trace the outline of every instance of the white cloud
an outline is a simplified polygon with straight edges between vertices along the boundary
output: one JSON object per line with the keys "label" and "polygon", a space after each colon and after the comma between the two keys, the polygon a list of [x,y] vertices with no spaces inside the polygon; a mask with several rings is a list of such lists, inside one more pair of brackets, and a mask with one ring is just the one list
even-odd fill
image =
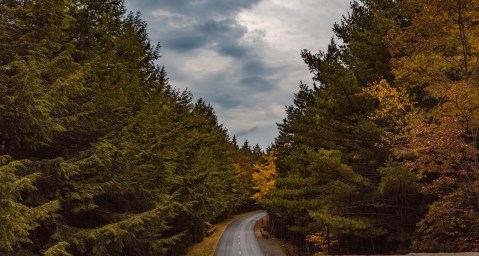
{"label": "white cloud", "polygon": [[339,22],[342,16],[347,13],[349,5],[349,0],[299,0],[295,1],[285,0],[264,0],[251,9],[241,11],[237,16],[239,23],[247,27],[249,33],[253,34],[257,31],[266,31],[265,40],[269,46],[273,48],[275,52],[294,53],[304,49],[318,50],[325,49],[332,35],[332,27],[335,22]]}

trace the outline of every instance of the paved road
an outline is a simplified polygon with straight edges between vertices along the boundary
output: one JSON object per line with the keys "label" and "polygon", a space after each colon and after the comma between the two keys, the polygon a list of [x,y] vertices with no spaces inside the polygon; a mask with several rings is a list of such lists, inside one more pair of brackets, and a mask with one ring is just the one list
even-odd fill
{"label": "paved road", "polygon": [[260,248],[256,237],[254,233],[254,227],[256,222],[263,217],[266,216],[266,212],[255,212],[246,216],[245,216],[229,225],[224,232],[217,246],[214,256],[262,256],[263,254]]}

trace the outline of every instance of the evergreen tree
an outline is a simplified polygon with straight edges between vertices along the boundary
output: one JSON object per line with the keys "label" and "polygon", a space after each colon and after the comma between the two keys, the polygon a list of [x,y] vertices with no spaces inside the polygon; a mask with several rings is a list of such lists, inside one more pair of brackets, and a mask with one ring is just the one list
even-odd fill
{"label": "evergreen tree", "polygon": [[[400,1],[354,1],[351,5],[351,13],[334,27],[334,31],[343,44],[338,46],[332,39],[327,51],[313,54],[305,49],[301,54],[313,75],[315,83],[312,89],[301,83],[299,92],[295,96],[294,105],[287,108],[287,117],[279,126],[280,135],[276,140],[278,151],[278,174],[276,190],[272,193],[267,208],[284,224],[291,230],[298,232],[305,238],[308,233],[317,233],[327,229],[337,236],[342,253],[376,253],[407,248],[414,232],[414,224],[421,215],[417,200],[406,206],[393,202],[387,202],[389,192],[378,189],[386,183],[393,187],[406,180],[414,188],[415,180],[387,167],[386,161],[391,153],[391,147],[383,143],[382,139],[387,132],[383,126],[371,118],[377,107],[376,102],[363,92],[380,78],[391,78],[390,56],[387,43],[384,39],[390,29],[405,26],[407,19],[399,12]],[[391,224],[390,219],[395,217],[405,206],[413,209],[403,218],[398,219],[401,223]],[[409,191],[401,194],[400,203],[410,199],[416,192]],[[406,233],[410,240],[402,241]]]}
{"label": "evergreen tree", "polygon": [[32,164],[28,161],[15,161],[10,157],[4,155],[0,157],[0,179],[2,182],[0,186],[0,219],[2,224],[0,228],[0,253],[3,255],[14,255],[21,251],[22,246],[32,242],[29,236],[31,231],[40,226],[40,222],[53,218],[55,213],[59,210],[59,201],[44,202],[43,204],[35,206],[28,205],[27,202],[22,202],[22,193],[36,190],[34,183],[41,175],[37,172],[31,172],[28,167]]}
{"label": "evergreen tree", "polygon": [[[182,254],[181,250],[193,242],[200,241],[204,235],[204,222],[212,221],[239,208],[243,197],[236,189],[239,185],[234,173],[235,156],[239,154],[237,146],[230,141],[226,129],[219,124],[212,108],[201,100],[194,105],[190,92],[178,92],[169,85],[164,67],[158,66],[159,46],[152,45],[146,32],[146,23],[136,14],[127,14],[122,0],[73,0],[69,1],[5,1],[0,4],[1,49],[0,60],[0,153],[4,155],[1,168],[5,181],[2,194],[7,203],[0,209],[17,219],[8,218],[1,225],[6,236],[0,250],[11,254],[80,255],[151,255]],[[17,218],[26,220],[19,226]]]}

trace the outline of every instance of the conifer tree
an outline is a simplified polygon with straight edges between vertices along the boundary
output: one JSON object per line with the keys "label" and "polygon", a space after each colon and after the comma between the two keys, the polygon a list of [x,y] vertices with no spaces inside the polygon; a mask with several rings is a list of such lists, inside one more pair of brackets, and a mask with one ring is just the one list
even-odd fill
{"label": "conifer tree", "polygon": [[[5,229],[19,231],[7,239],[1,250],[50,255],[152,255],[181,254],[183,248],[203,237],[204,224],[239,208],[242,196],[234,188],[238,187],[234,170],[235,156],[239,150],[230,140],[224,127],[218,123],[212,107],[201,101],[194,105],[190,92],[178,92],[169,85],[164,67],[157,65],[160,45],[152,45],[146,31],[146,24],[138,14],[127,14],[122,0],[74,0],[70,1],[6,1],[0,5],[1,48],[0,89],[0,152],[6,159],[2,165],[7,182],[3,193],[11,206],[2,209],[27,220],[24,226],[17,226],[14,219],[6,219]],[[54,211],[58,215],[50,219]]]}
{"label": "conifer tree", "polygon": [[[295,96],[294,105],[287,108],[287,117],[279,126],[280,135],[275,142],[278,148],[278,176],[276,189],[268,207],[289,229],[300,232],[304,239],[307,234],[321,232],[327,227],[338,236],[339,246],[346,253],[356,252],[367,253],[404,249],[410,241],[395,243],[404,233],[411,234],[415,231],[411,226],[421,213],[417,208],[417,202],[413,203],[413,209],[399,225],[407,228],[401,229],[391,225],[388,220],[396,215],[402,205],[385,203],[386,195],[378,189],[383,182],[401,182],[407,179],[411,184],[415,184],[413,179],[403,178],[399,172],[385,172],[383,168],[391,152],[391,147],[381,142],[387,132],[382,125],[371,118],[377,107],[376,102],[363,91],[379,79],[392,77],[390,62],[391,57],[385,37],[390,29],[407,25],[407,20],[399,11],[400,1],[365,1],[354,1],[351,5],[351,13],[344,17],[341,23],[335,25],[334,31],[343,44],[339,45],[332,39],[327,51],[314,54],[306,50],[301,53],[316,83],[310,88],[301,83],[299,92]],[[404,193],[400,201],[407,200],[411,193]],[[317,161],[324,161],[324,166],[317,165]]]}
{"label": "conifer tree", "polygon": [[0,253],[3,255],[13,255],[18,254],[21,250],[22,246],[31,242],[29,234],[35,229],[40,226],[40,222],[53,218],[55,213],[59,210],[59,201],[54,201],[46,202],[37,206],[27,205],[22,199],[22,193],[36,190],[34,183],[41,175],[37,172],[32,172],[29,170],[30,162],[26,161],[16,161],[8,156],[4,155],[0,157],[0,179],[2,182],[0,186],[0,219],[2,224],[0,227]]}

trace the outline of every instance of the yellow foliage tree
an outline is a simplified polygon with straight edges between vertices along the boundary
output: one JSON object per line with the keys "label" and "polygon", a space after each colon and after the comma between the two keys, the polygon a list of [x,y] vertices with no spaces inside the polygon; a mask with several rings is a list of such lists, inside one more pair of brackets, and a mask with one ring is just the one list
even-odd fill
{"label": "yellow foliage tree", "polygon": [[275,162],[276,158],[276,155],[274,147],[265,158],[262,164],[257,163],[252,167],[255,171],[252,176],[254,185],[253,187],[257,192],[251,197],[258,202],[259,202],[275,188],[275,178],[277,174],[276,166]]}
{"label": "yellow foliage tree", "polygon": [[414,108],[405,89],[403,88],[396,88],[392,86],[385,80],[381,80],[381,81],[363,89],[366,94],[378,100],[378,106],[375,111],[370,116],[370,118],[387,125],[383,125],[384,129],[384,135],[381,136],[382,142],[387,145],[392,146],[398,143],[406,141],[409,136],[408,129],[408,121],[411,117],[411,113]]}
{"label": "yellow foliage tree", "polygon": [[338,245],[339,241],[335,238],[335,234],[330,230],[328,226],[327,226],[318,232],[308,235],[307,240],[308,242],[312,243],[317,247],[318,247],[320,251],[314,254],[314,256],[326,255],[331,253],[331,248]]}

